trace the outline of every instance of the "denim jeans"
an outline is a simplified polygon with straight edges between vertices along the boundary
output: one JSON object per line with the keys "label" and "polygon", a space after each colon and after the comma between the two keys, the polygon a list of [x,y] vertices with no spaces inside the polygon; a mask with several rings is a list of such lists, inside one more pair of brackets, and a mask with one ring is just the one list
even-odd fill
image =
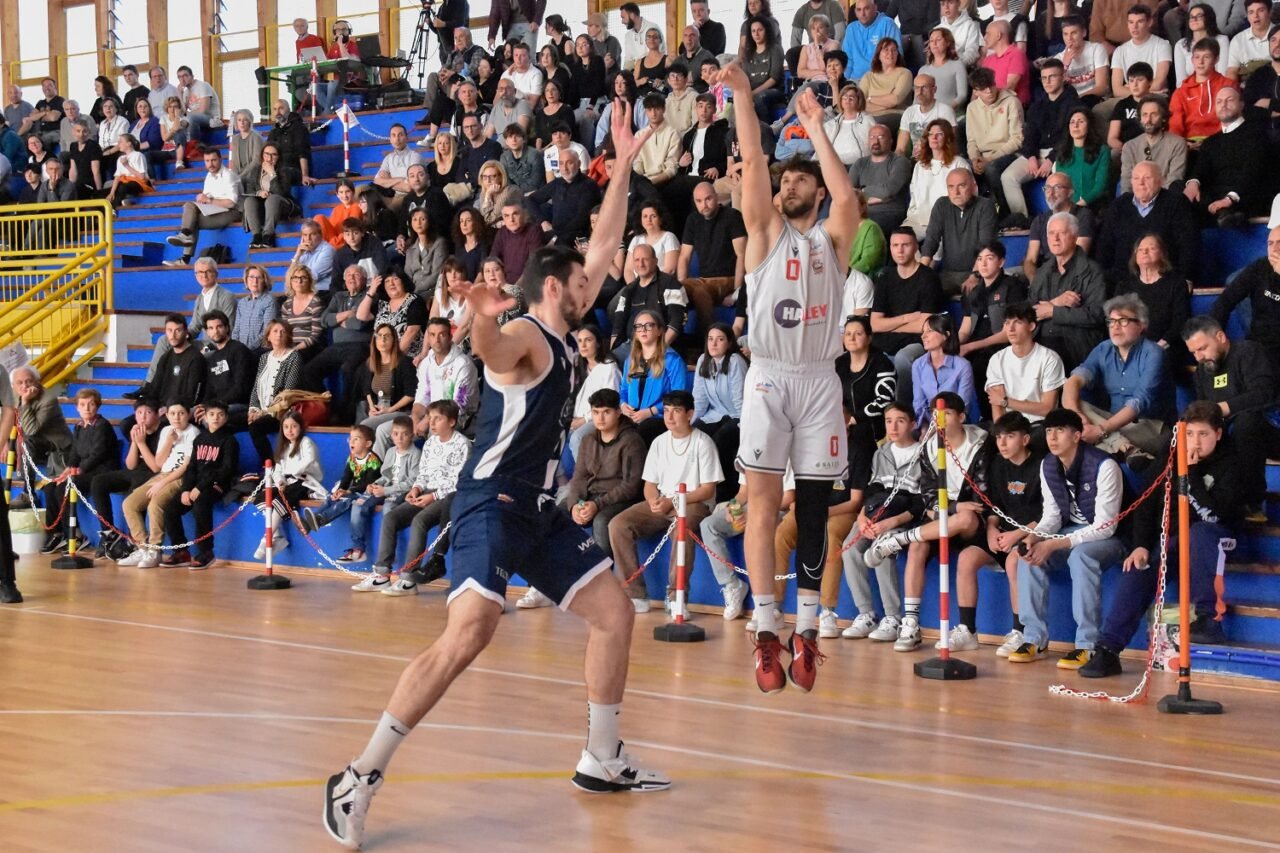
{"label": "denim jeans", "polygon": [[[1127,547],[1123,541],[1113,536],[1106,539],[1092,541],[1053,552],[1043,567],[1032,566],[1024,559],[1018,560],[1018,593],[1019,615],[1024,624],[1024,640],[1038,647],[1046,646],[1048,639],[1049,572],[1068,568],[1071,576],[1073,617],[1076,623],[1075,648],[1093,650],[1098,638],[1101,619],[1101,575],[1107,567],[1121,563],[1127,554]],[[1060,533],[1067,534],[1080,530],[1084,525],[1072,525],[1062,529]]]}

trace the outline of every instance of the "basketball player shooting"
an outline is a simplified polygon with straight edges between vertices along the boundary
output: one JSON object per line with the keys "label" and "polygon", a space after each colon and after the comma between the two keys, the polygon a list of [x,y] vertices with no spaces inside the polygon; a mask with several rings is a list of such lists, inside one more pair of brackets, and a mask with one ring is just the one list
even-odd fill
{"label": "basketball player shooting", "polygon": [[327,782],[324,815],[326,831],[349,849],[361,847],[367,810],[396,748],[492,639],[503,611],[508,578],[515,572],[590,625],[584,660],[589,719],[586,745],[571,782],[592,794],[667,789],[671,780],[658,772],[641,768],[624,751],[618,732],[635,610],[593,539],[554,502],[551,491],[582,370],[571,331],[593,305],[623,234],[633,160],[650,131],[633,134],[631,106],[616,100],[610,127],[617,160],[586,258],[570,247],[550,246],[534,252],[520,281],[529,303],[529,314],[498,328],[497,317],[516,302],[489,284],[460,285],[454,293],[467,299],[474,316],[471,334],[474,352],[484,361],[486,379],[473,451],[460,476],[452,510],[452,585],[443,634],[406,667],[364,753]]}
{"label": "basketball player shooting", "polygon": [[[860,224],[855,195],[845,169],[823,129],[824,112],[811,91],[798,96],[795,110],[815,149],[818,163],[797,157],[784,163],[776,209],[768,164],[753,123],[737,136],[743,165],[741,209],[748,235],[745,261],[751,362],[745,382],[738,461],[745,474],[750,509],[745,530],[745,554],[757,621],[755,659],[757,684],[766,694],[782,691],[788,679],[806,693],[813,688],[819,656],[817,640],[820,583],[825,559],[827,510],[832,482],[845,478],[848,464],[841,392],[833,363],[841,350],[842,320],[839,314],[852,242]],[[774,589],[775,568],[774,543],[784,470],[790,460],[796,477],[797,567],[797,623],[789,643],[790,663],[784,674]],[[719,81],[730,87],[742,116],[751,116],[752,90],[746,74],[735,61],[720,72]],[[817,222],[824,199],[831,203],[827,220]]]}

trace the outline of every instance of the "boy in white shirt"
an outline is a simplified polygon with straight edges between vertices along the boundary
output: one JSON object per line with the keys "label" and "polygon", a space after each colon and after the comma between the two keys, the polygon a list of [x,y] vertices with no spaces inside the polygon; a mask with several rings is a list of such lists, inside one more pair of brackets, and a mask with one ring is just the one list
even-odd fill
{"label": "boy in white shirt", "polygon": [[992,407],[992,418],[997,421],[1008,411],[1016,411],[1026,416],[1033,426],[1032,436],[1038,445],[1043,445],[1043,432],[1038,426],[1048,412],[1057,406],[1061,389],[1065,383],[1064,367],[1060,356],[1054,351],[1036,342],[1034,338],[1037,322],[1034,307],[1027,303],[1019,303],[1006,308],[1003,328],[1011,345],[994,353],[988,364],[985,389]]}
{"label": "boy in white shirt", "polygon": [[159,565],[159,549],[164,537],[164,517],[168,504],[175,500],[182,489],[182,478],[190,461],[194,442],[200,431],[191,421],[190,409],[182,403],[174,401],[166,409],[169,425],[161,430],[156,458],[161,462],[159,472],[129,494],[122,506],[131,538],[138,546],[136,551],[119,561],[118,565],[153,569]]}
{"label": "boy in white shirt", "polygon": [[[649,449],[643,470],[644,500],[618,514],[609,524],[609,539],[619,577],[625,581],[638,570],[636,539],[660,534],[667,530],[675,516],[674,499],[682,482],[686,487],[686,513],[689,529],[696,529],[711,511],[717,484],[724,478],[715,444],[707,434],[692,428],[695,406],[692,394],[681,389],[666,393],[662,400],[664,408],[663,418],[668,431],[658,436]],[[637,613],[649,612],[650,607],[644,578],[642,573],[626,586]],[[667,596],[669,601],[675,586],[675,543],[672,542]]]}

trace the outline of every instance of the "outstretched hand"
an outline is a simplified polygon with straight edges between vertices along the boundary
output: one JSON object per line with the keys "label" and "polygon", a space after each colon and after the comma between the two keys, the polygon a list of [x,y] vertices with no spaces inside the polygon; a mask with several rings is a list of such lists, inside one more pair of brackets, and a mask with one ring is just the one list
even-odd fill
{"label": "outstretched hand", "polygon": [[811,137],[823,133],[823,123],[826,117],[825,109],[819,104],[815,95],[812,90],[806,88],[796,97],[795,110],[800,120],[801,124]]}
{"label": "outstretched hand", "polygon": [[516,298],[508,295],[497,285],[479,282],[473,284],[465,281],[448,286],[451,293],[454,297],[465,298],[475,315],[496,318],[506,311],[515,308],[518,303]]}
{"label": "outstretched hand", "polygon": [[735,59],[725,64],[716,76],[716,81],[733,90],[751,90],[750,81],[739,61]]}
{"label": "outstretched hand", "polygon": [[647,126],[637,134],[633,130],[633,106],[623,99],[617,98],[613,102],[610,120],[610,132],[616,157],[619,161],[631,163],[638,154],[645,141],[652,135],[653,129]]}

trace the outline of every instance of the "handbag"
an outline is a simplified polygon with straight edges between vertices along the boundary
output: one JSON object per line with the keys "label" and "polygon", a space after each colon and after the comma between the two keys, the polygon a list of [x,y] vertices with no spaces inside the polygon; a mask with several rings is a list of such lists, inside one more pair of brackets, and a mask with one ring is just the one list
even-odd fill
{"label": "handbag", "polygon": [[328,426],[330,419],[330,410],[328,401],[317,399],[313,400],[306,400],[296,403],[291,407],[291,411],[299,416],[308,427],[321,426]]}

